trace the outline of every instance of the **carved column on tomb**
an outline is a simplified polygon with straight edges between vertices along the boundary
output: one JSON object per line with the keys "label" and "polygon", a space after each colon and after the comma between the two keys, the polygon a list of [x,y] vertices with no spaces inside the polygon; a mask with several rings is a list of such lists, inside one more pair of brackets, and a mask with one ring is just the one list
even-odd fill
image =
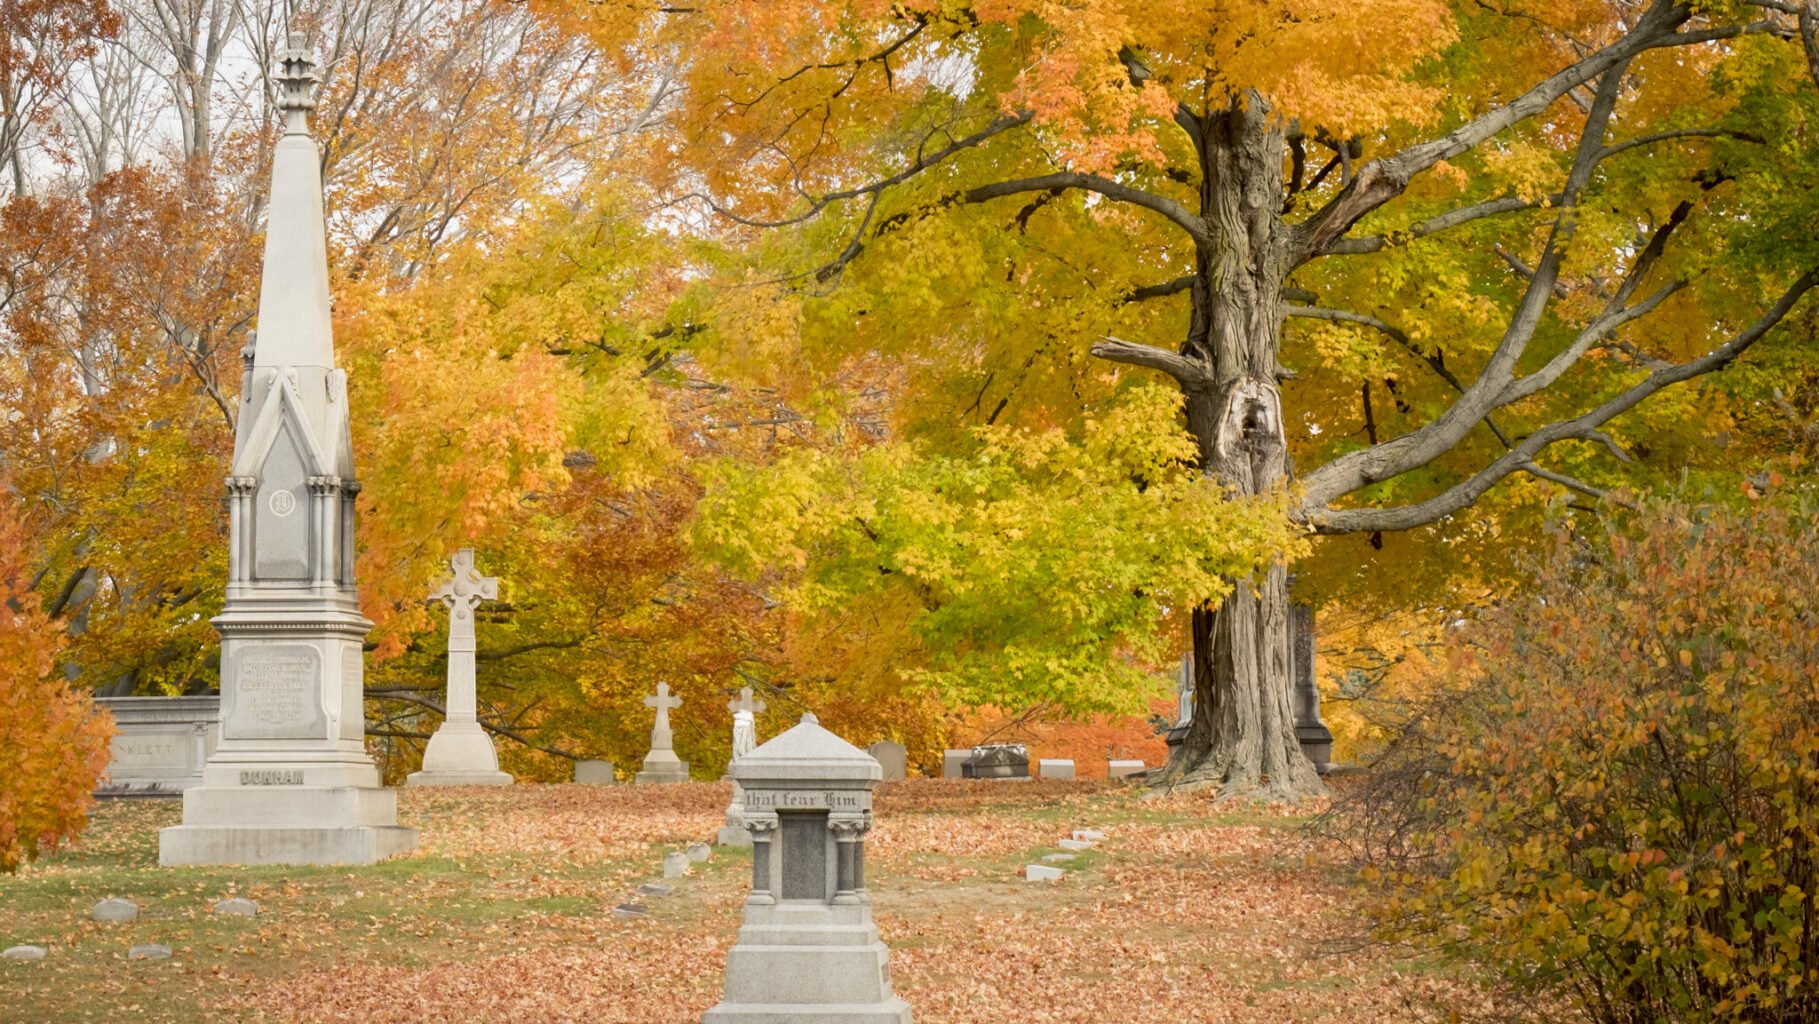
{"label": "carved column on tomb", "polygon": [[251,550],[252,497],[258,484],[258,478],[251,476],[228,476],[226,482],[230,518],[229,537],[229,586],[246,582],[250,578]]}
{"label": "carved column on tomb", "polygon": [[768,811],[747,816],[745,829],[750,833],[753,844],[753,871],[752,890],[747,899],[747,904],[764,905],[774,904],[777,888],[772,878],[773,846],[779,823],[777,815]]}
{"label": "carved column on tomb", "polygon": [[836,843],[836,889],[833,902],[837,904],[851,904],[861,902],[864,897],[863,866],[863,840],[870,826],[868,813],[837,813],[829,818],[829,829],[833,832]]}

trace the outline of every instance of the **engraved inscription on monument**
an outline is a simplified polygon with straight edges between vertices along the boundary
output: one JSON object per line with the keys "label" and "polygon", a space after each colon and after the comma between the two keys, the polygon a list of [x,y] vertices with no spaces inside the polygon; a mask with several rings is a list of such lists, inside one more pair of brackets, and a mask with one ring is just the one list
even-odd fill
{"label": "engraved inscription on monument", "polygon": [[224,737],[235,739],[326,739],[327,719],[322,703],[319,654],[314,647],[298,644],[252,646],[238,653],[224,721]]}

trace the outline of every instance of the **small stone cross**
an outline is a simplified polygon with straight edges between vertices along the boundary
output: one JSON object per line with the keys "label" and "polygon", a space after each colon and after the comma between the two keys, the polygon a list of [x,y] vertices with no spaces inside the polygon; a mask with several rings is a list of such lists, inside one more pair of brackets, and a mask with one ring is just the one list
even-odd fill
{"label": "small stone cross", "polygon": [[455,723],[471,723],[477,721],[476,671],[475,662],[477,645],[473,612],[480,602],[498,599],[498,578],[481,576],[475,567],[474,550],[463,547],[451,559],[453,577],[427,596],[429,601],[442,603],[450,609],[446,720]]}
{"label": "small stone cross", "polygon": [[473,548],[463,548],[450,560],[454,576],[429,595],[429,600],[442,602],[451,609],[451,632],[459,629],[461,624],[465,624],[465,632],[472,633],[472,612],[480,602],[498,599],[498,577],[482,577],[476,569]]}
{"label": "small stone cross", "polygon": [[728,710],[736,715],[741,712],[754,713],[765,711],[767,705],[762,699],[754,700],[751,686],[746,686],[741,689],[739,697],[728,702]]}
{"label": "small stone cross", "polygon": [[[643,705],[656,709],[656,721],[653,735],[661,734],[666,740],[670,736],[669,709],[678,708],[682,705],[681,697],[671,696],[667,682],[659,682],[656,695],[643,698]],[[663,746],[666,750],[669,745],[666,741]]]}

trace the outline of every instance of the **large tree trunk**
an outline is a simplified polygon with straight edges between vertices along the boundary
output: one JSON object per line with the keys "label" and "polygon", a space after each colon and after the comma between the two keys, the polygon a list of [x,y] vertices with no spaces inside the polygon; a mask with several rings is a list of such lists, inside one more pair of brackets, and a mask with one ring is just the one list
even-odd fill
{"label": "large tree trunk", "polygon": [[[1210,385],[1186,385],[1187,426],[1200,443],[1203,469],[1242,496],[1264,494],[1288,484],[1287,448],[1277,380],[1281,293],[1289,267],[1289,227],[1282,221],[1284,130],[1253,93],[1229,109],[1203,118],[1200,131],[1201,213],[1212,241],[1199,250],[1190,326],[1181,353],[1212,370]],[[1188,733],[1157,781],[1170,786],[1219,785],[1225,795],[1293,799],[1325,789],[1296,741],[1286,569],[1278,564],[1261,577],[1233,581],[1234,589],[1222,602],[1195,610],[1192,617],[1196,711]]]}

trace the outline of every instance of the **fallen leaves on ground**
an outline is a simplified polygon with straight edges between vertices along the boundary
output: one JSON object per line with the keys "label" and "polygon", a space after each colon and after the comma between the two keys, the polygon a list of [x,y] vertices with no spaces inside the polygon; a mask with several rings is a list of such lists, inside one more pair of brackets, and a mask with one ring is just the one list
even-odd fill
{"label": "fallen leaves on ground", "polygon": [[[659,879],[663,853],[712,836],[730,793],[723,783],[651,787],[518,786],[507,789],[401,790],[400,820],[421,830],[414,855],[366,869],[155,869],[155,827],[174,821],[173,804],[104,806],[83,846],[7,885],[39,887],[16,913],[0,901],[0,945],[25,940],[60,921],[62,947],[40,965],[5,964],[7,982],[25,981],[24,1020],[63,1020],[62,1010],[149,1020],[256,1020],[292,1024],[422,1024],[435,1021],[666,1024],[693,1021],[717,1001],[749,874],[748,855],[719,849],[663,898],[636,895],[639,883]],[[1296,811],[1276,807],[1236,813],[1195,795],[1143,800],[1132,787],[1110,783],[1006,783],[915,780],[881,786],[868,864],[876,918],[890,948],[893,980],[921,1024],[1084,1022],[1403,1022],[1427,1008],[1481,1009],[1482,996],[1450,973],[1361,946],[1337,953],[1335,940],[1354,936],[1356,916],[1330,854],[1302,836]],[[1076,828],[1099,828],[1107,838],[1076,856],[1060,882],[1025,883],[1020,871]],[[142,899],[143,921],[111,928],[79,920],[90,894],[102,891]],[[261,901],[255,921],[221,921],[205,913],[211,900],[231,892]],[[127,944],[163,940],[179,949],[172,962],[123,966]],[[649,916],[617,922],[612,906],[642,901]]]}

